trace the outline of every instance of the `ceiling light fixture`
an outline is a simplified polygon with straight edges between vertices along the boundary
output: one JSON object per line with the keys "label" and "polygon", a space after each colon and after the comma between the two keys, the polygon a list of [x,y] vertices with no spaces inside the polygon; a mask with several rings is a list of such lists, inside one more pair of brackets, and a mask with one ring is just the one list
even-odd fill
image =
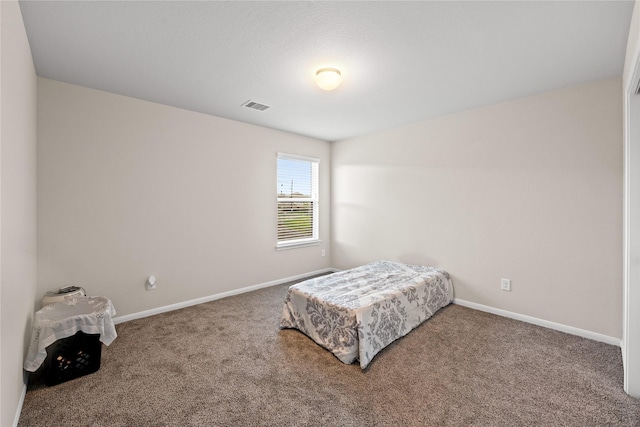
{"label": "ceiling light fixture", "polygon": [[328,91],[332,90],[336,88],[340,85],[342,79],[341,74],[339,70],[335,68],[321,68],[316,72],[316,76],[315,81],[318,87],[324,90]]}

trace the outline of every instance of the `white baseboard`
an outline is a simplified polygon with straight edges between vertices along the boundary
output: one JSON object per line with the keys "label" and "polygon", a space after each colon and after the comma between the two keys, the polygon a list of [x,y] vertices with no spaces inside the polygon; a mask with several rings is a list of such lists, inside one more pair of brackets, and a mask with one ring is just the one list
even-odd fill
{"label": "white baseboard", "polygon": [[509,318],[540,326],[600,342],[621,347],[621,339],[612,337],[597,333],[569,326],[524,315],[488,306],[454,298],[453,303],[474,309]]}
{"label": "white baseboard", "polygon": [[[277,285],[323,273],[337,272],[338,270],[334,268],[327,268],[319,270],[285,278],[233,290],[199,298],[139,312],[114,318],[113,320],[115,324],[121,323],[183,308],[204,303],[223,298]],[[616,346],[621,347],[622,343],[621,339],[561,324],[537,318],[460,299],[454,298],[453,303],[474,309],[540,326]],[[22,398],[24,400],[24,391]]]}
{"label": "white baseboard", "polygon": [[18,425],[26,394],[27,388],[27,375],[29,374],[23,373],[24,377],[23,386],[20,397],[18,403],[15,416],[14,415],[13,427],[17,427]]}
{"label": "white baseboard", "polygon": [[328,268],[319,270],[268,282],[216,294],[186,301],[122,316],[113,318],[114,324],[117,324],[158,314],[200,304],[227,297],[281,284],[319,274],[328,273],[338,271],[332,268]]}

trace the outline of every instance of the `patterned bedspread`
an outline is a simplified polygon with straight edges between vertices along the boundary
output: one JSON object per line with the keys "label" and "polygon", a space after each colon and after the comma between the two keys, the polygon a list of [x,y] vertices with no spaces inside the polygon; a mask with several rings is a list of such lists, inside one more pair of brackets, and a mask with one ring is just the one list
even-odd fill
{"label": "patterned bedspread", "polygon": [[453,300],[453,284],[447,272],[432,267],[409,265],[386,261],[378,261],[359,267],[307,280],[290,287],[284,302],[280,328],[296,328],[331,352],[344,363],[349,364],[358,359],[363,370],[375,355],[393,341],[405,335]]}

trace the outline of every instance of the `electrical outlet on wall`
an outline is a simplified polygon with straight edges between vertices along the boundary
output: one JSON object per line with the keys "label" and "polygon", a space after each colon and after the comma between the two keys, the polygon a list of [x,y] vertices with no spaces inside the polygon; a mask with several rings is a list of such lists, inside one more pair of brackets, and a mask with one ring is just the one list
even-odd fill
{"label": "electrical outlet on wall", "polygon": [[147,290],[155,290],[156,288],[156,280],[155,276],[149,276],[145,284]]}
{"label": "electrical outlet on wall", "polygon": [[502,278],[501,281],[501,290],[506,291],[511,291],[511,280],[509,279]]}

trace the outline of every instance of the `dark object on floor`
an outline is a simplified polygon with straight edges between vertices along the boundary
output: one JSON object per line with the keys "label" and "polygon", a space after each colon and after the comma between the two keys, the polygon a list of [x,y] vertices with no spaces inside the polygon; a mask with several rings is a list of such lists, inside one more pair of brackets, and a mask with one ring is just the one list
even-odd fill
{"label": "dark object on floor", "polygon": [[44,370],[43,374],[45,382],[48,386],[59,384],[79,377],[93,373],[99,370],[100,366],[102,344],[99,339],[101,334],[89,334],[79,331],[74,335],[57,341],[47,347],[47,357],[43,365]]}

